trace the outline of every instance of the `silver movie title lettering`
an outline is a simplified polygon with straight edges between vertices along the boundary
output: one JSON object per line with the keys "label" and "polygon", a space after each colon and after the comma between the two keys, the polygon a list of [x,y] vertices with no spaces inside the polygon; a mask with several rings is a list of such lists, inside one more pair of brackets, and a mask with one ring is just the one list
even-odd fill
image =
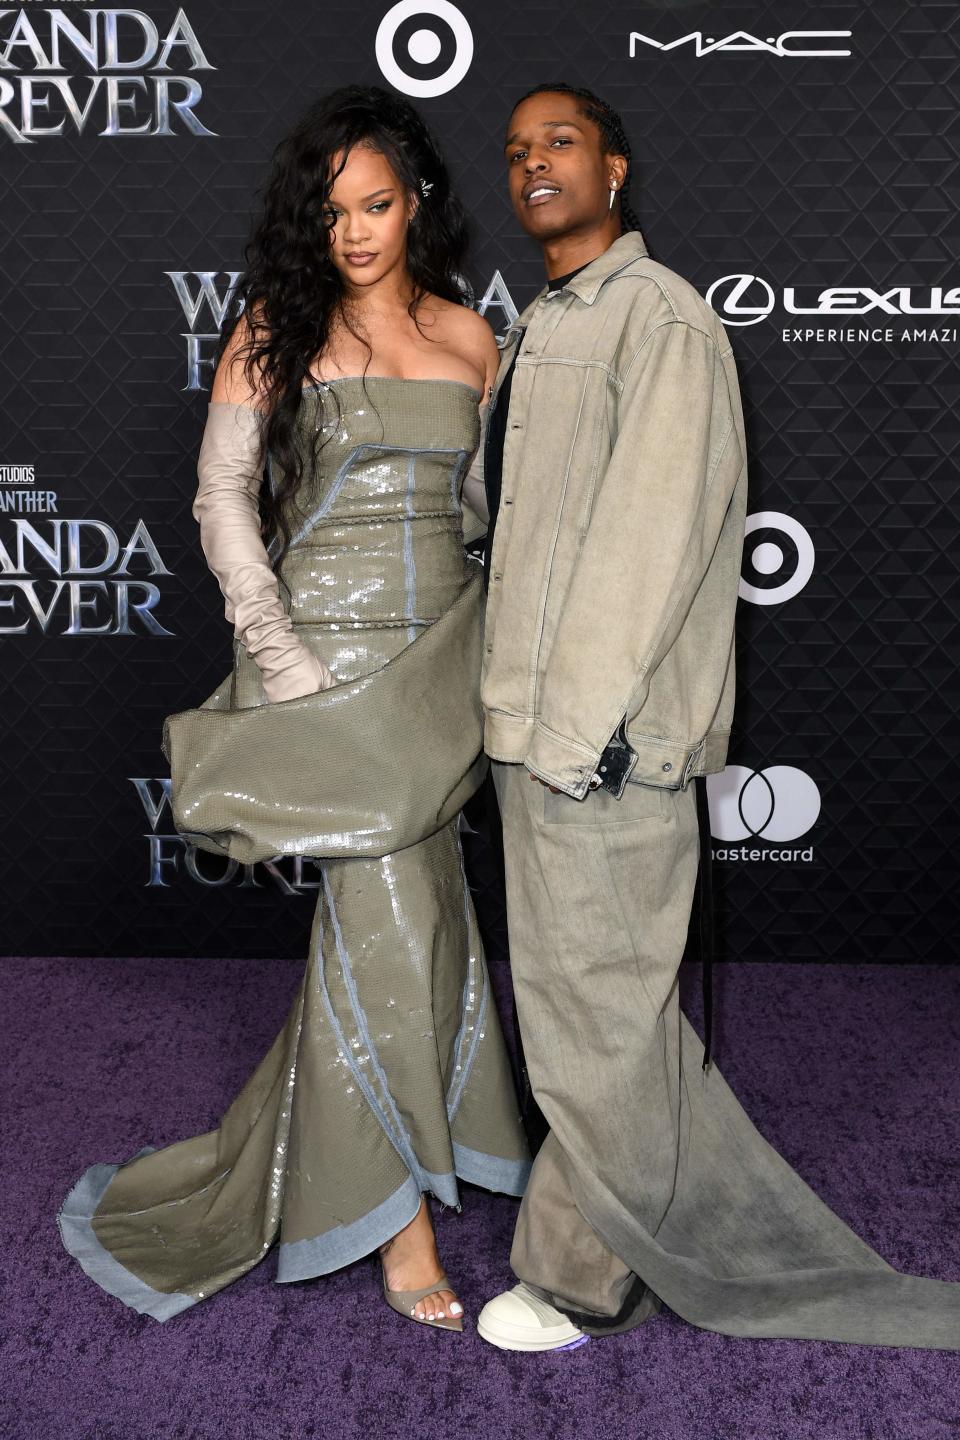
{"label": "silver movie title lettering", "polygon": [[[86,24],[85,32],[69,13],[57,10],[30,12],[0,5],[0,133],[20,145],[69,132],[83,135],[97,112],[100,137],[173,136],[180,125],[183,133],[212,137],[216,134],[201,122],[195,111],[203,93],[200,83],[190,75],[156,74],[170,70],[171,56],[191,71],[214,71],[182,7],[163,36],[152,18],[140,9],[95,9],[79,12]],[[65,74],[67,57],[90,71],[85,92],[81,88],[83,77]],[[101,71],[130,72],[138,69],[154,74],[105,74]],[[41,15],[47,25],[42,39],[39,28]]]}
{"label": "silver movie title lettering", "polygon": [[[112,526],[95,519],[50,519],[44,532],[32,521],[12,519],[12,541],[0,537],[0,613],[0,636],[25,634],[34,628],[47,635],[57,621],[57,633],[67,636],[134,635],[171,636],[154,613],[161,597],[159,587],[151,580],[132,578],[131,567],[136,560],[150,576],[171,576],[144,521],[139,519],[124,545]],[[32,572],[38,565],[43,573],[38,579]]]}

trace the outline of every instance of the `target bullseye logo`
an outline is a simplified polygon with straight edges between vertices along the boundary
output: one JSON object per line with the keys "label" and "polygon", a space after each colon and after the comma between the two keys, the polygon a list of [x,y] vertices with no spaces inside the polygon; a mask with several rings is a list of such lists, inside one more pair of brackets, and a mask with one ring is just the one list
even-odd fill
{"label": "target bullseye logo", "polygon": [[[815,551],[809,532],[792,517],[781,512],[755,512],[746,519],[744,530],[745,536],[743,570],[739,584],[739,597],[756,604],[769,605],[780,603],[799,594],[811,578],[815,562]],[[748,543],[748,537],[760,531],[755,542]],[[763,584],[763,579],[776,580],[777,584]],[[754,578],[747,578],[751,571]]]}
{"label": "target bullseye logo", "polygon": [[466,17],[450,0],[401,0],[384,15],[377,32],[375,48],[377,62],[384,77],[399,91],[418,98],[439,96],[455,88],[465,77],[472,61],[474,46],[472,31]]}
{"label": "target bullseye logo", "polygon": [[820,814],[821,800],[817,785],[807,773],[793,766],[777,765],[756,771],[740,765],[728,765],[722,772],[706,777],[712,834],[715,839],[727,842],[738,842],[754,837],[776,842],[791,841],[805,835],[812,827]]}

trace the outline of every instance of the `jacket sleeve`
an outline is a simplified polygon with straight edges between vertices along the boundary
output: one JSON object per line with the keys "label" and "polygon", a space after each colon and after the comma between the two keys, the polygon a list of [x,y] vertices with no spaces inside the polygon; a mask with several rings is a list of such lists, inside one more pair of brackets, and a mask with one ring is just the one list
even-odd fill
{"label": "jacket sleeve", "polygon": [[251,408],[226,402],[211,402],[198,459],[199,484],[192,512],[199,524],[202,550],[225,598],[225,616],[262,673],[264,692],[269,702],[288,700],[332,686],[335,678],[294,633],[292,622],[281,601],[278,582],[261,537],[258,500],[262,474],[263,449],[257,412]]}
{"label": "jacket sleeve", "polygon": [[674,640],[708,569],[743,462],[723,361],[713,338],[683,321],[668,321],[653,329],[633,355],[623,375],[617,410],[617,429],[609,461],[597,483],[590,518],[554,638],[542,684],[539,720],[526,758],[529,770],[579,799],[585,794],[598,758],[625,715],[635,716],[645,700],[651,676]]}

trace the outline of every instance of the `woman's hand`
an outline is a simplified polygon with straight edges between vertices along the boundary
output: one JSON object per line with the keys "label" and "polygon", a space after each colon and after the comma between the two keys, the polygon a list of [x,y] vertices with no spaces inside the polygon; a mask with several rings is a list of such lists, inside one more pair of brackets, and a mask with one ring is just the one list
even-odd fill
{"label": "woman's hand", "polygon": [[301,654],[279,671],[263,676],[263,686],[265,697],[270,704],[303,697],[332,687],[336,682],[332,673],[302,642],[298,642]]}

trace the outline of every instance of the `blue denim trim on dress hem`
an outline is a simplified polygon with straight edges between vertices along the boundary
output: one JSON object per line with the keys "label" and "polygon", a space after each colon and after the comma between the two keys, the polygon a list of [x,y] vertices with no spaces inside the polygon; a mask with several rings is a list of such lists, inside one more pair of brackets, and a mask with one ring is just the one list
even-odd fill
{"label": "blue denim trim on dress hem", "polygon": [[[58,1223],[63,1244],[89,1277],[105,1291],[136,1311],[163,1322],[196,1303],[197,1297],[176,1292],[168,1293],[157,1291],[135,1275],[114,1258],[98,1239],[92,1225],[92,1219],[114,1175],[122,1167],[118,1164],[98,1164],[89,1168],[68,1194],[58,1214]],[[144,1147],[131,1160],[153,1152],[154,1147]]]}
{"label": "blue denim trim on dress hem", "polygon": [[348,1225],[337,1227],[318,1237],[280,1243],[276,1279],[280,1283],[304,1280],[335,1271],[371,1253],[401,1230],[416,1215],[421,1199],[420,1187],[411,1175],[401,1187],[366,1215]]}
{"label": "blue denim trim on dress hem", "polygon": [[510,1160],[476,1151],[454,1142],[453,1151],[457,1175],[461,1180],[490,1190],[517,1196],[523,1195],[532,1169],[532,1160]]}

